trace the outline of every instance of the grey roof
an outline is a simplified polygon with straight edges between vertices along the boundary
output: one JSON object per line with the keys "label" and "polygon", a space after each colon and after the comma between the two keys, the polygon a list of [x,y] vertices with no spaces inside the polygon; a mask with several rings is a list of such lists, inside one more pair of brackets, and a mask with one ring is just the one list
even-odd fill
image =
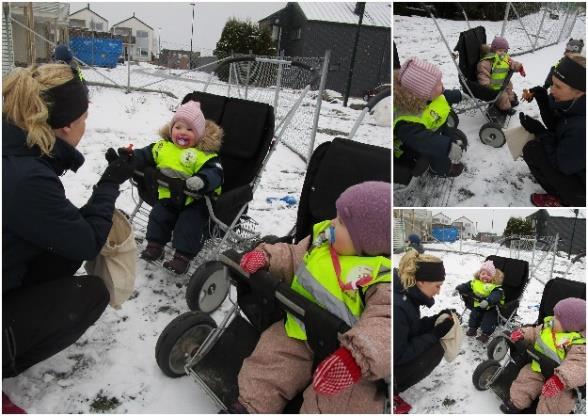
{"label": "grey roof", "polygon": [[84,10],[88,10],[89,11],[100,18],[108,22],[108,19],[105,18],[100,15],[93,10],[91,10],[88,6],[86,7],[81,9],[74,12],[69,15],[70,17]]}
{"label": "grey roof", "polygon": [[111,28],[112,28],[132,19],[135,19],[147,27],[152,30],[154,30],[151,26],[147,24],[133,14],[134,15],[117,23],[112,25]]}
{"label": "grey roof", "polygon": [[[335,3],[298,2],[297,4],[300,8],[308,20],[330,22],[348,24],[358,24],[358,16],[353,13],[355,8],[355,3],[345,3],[333,2]],[[366,2],[365,11],[362,25],[368,26],[385,27],[391,27],[391,2]]]}

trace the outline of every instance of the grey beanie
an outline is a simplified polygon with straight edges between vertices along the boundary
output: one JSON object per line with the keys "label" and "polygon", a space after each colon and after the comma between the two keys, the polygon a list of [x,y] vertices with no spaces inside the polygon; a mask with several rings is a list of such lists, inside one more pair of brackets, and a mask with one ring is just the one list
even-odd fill
{"label": "grey beanie", "polygon": [[340,195],[336,202],[337,214],[349,232],[354,249],[360,254],[373,256],[380,255],[390,255],[391,251],[391,183],[371,181],[351,186]]}

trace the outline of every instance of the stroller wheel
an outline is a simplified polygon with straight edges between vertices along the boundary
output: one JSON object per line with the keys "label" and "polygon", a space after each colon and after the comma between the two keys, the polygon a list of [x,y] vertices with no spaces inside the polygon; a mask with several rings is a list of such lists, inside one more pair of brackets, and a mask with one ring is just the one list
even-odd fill
{"label": "stroller wheel", "polygon": [[456,113],[452,110],[450,110],[446,122],[447,127],[453,128],[457,128],[459,124],[459,119]]}
{"label": "stroller wheel", "polygon": [[509,349],[509,345],[505,337],[501,336],[496,336],[488,345],[487,350],[487,354],[489,359],[499,361],[503,359],[506,355]]}
{"label": "stroller wheel", "polygon": [[479,132],[480,140],[485,144],[493,147],[498,148],[504,145],[506,141],[505,136],[501,128],[500,124],[491,122],[483,125]]}
{"label": "stroller wheel", "polygon": [[173,319],[163,330],[158,339],[155,350],[156,360],[159,367],[167,376],[174,378],[182,376],[186,374],[184,367],[188,360],[194,356],[202,344],[207,338],[210,333],[216,326],[215,321],[207,315],[199,312],[187,312]]}
{"label": "stroller wheel", "polygon": [[491,386],[500,370],[501,370],[501,366],[499,362],[494,360],[488,360],[490,361],[485,361],[478,365],[474,371],[472,378],[472,381],[476,389],[483,391],[488,389]]}
{"label": "stroller wheel", "polygon": [[219,262],[208,262],[196,270],[190,279],[187,287],[186,296],[188,307],[193,311],[200,311],[209,314],[216,310],[224,301],[230,289],[230,283],[226,266]]}

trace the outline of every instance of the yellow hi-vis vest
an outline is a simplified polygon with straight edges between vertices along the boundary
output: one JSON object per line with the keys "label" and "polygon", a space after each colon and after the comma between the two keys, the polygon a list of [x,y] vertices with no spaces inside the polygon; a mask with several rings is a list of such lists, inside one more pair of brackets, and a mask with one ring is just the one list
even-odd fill
{"label": "yellow hi-vis vest", "polygon": [[[218,156],[215,152],[208,153],[195,148],[189,148],[183,149],[176,146],[173,142],[161,138],[152,148],[152,154],[158,169],[170,169],[178,173],[179,177],[186,179],[197,173],[208,160]],[[158,186],[158,199],[170,198],[171,194],[170,190],[166,187]],[[186,206],[193,201],[193,198],[188,196],[185,203]],[[221,185],[213,191],[218,195],[221,191]]]}
{"label": "yellow hi-vis vest", "polygon": [[[564,346],[571,345],[583,345],[586,343],[584,337],[578,332],[559,332],[555,333],[555,344],[552,334],[552,330],[554,322],[554,316],[549,316],[544,319],[544,322],[541,332],[534,345],[534,349],[552,359],[558,363],[560,363],[566,358],[567,352]],[[533,360],[531,364],[531,369],[536,372],[541,372],[541,368],[539,362]]]}
{"label": "yellow hi-vis vest", "polygon": [[[501,285],[490,283],[484,283],[478,279],[473,279],[470,284],[470,286],[475,296],[485,299],[490,295],[492,291],[498,287],[501,287]],[[474,307],[478,307],[480,303],[478,300],[474,300]],[[504,304],[504,293],[500,301],[500,304]]]}
{"label": "yellow hi-vis vest", "polygon": [[510,67],[509,62],[509,58],[508,54],[505,54],[502,59],[498,54],[494,53],[489,53],[482,58],[482,60],[491,60],[492,62],[491,78],[490,83],[490,88],[494,90],[499,90],[502,86],[507,75]]}
{"label": "yellow hi-vis vest", "polygon": [[[330,253],[328,239],[324,239],[324,233],[331,224],[330,219],[314,225],[313,230],[313,245],[320,244],[311,248],[304,256],[303,262],[297,270],[291,284],[293,290],[308,299],[324,308],[344,321],[351,327],[357,322],[364,309],[362,297],[359,291],[365,292],[369,286],[378,283],[391,281],[391,260],[383,256],[366,257],[354,256],[340,256],[341,280],[345,283],[351,281],[353,277],[370,274],[373,280],[368,284],[355,290],[344,291],[340,288]],[[301,340],[307,340],[304,323],[288,312],[284,329],[289,337]]]}
{"label": "yellow hi-vis vest", "polygon": [[[428,130],[435,131],[439,129],[446,121],[451,110],[451,108],[444,95],[442,94],[431,101],[419,116],[411,115],[395,115],[399,113],[395,111],[393,130],[395,127],[397,122],[402,121],[406,121],[421,124]],[[401,141],[395,138],[394,141],[394,157],[399,158],[402,154]]]}

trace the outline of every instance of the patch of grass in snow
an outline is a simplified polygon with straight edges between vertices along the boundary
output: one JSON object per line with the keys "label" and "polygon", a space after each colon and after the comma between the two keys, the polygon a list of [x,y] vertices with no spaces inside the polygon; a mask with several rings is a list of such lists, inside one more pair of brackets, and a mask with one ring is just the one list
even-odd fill
{"label": "patch of grass in snow", "polygon": [[446,397],[443,401],[442,404],[444,407],[449,407],[455,404],[456,402],[456,400]]}
{"label": "patch of grass in snow", "polygon": [[100,390],[96,397],[90,405],[93,412],[100,413],[109,413],[113,409],[114,409],[122,403],[115,397],[108,398],[108,397],[104,395],[102,390]]}
{"label": "patch of grass in snow", "polygon": [[458,198],[460,202],[471,198],[476,195],[471,191],[469,190],[464,188],[460,188],[458,192]]}

